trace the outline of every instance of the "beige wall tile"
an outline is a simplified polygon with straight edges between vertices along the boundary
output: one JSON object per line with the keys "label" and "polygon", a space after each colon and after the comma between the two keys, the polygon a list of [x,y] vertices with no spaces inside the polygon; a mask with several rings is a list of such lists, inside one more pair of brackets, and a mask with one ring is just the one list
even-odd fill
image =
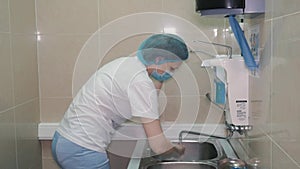
{"label": "beige wall tile", "polygon": [[9,20],[9,0],[1,0],[0,3],[0,30],[1,34],[3,32],[8,32],[10,31]]}
{"label": "beige wall tile", "polygon": [[201,72],[201,78],[206,79],[208,77],[204,68],[201,70],[200,65],[198,70],[197,67],[194,63],[194,65],[189,65],[184,63],[175,73],[172,80],[166,82],[165,87],[166,94],[169,96],[197,96],[202,95],[207,92],[207,89],[210,84],[208,80],[208,82],[201,81],[200,80],[198,84],[198,79],[200,79],[199,75],[197,73]]}
{"label": "beige wall tile", "polygon": [[[175,121],[179,123],[219,123],[222,117],[217,116],[219,113],[215,111],[208,101],[205,96],[198,96],[200,97],[192,96],[187,96],[181,97],[177,96],[179,97],[167,97],[167,104],[163,113],[161,117],[162,121]],[[221,116],[222,116],[222,111],[220,115]]]}
{"label": "beige wall tile", "polygon": [[[195,58],[197,59],[191,58],[194,60],[192,61],[189,60],[184,63],[174,75],[173,79],[170,80],[165,82],[164,87],[164,92],[165,90],[167,96],[180,96],[199,95],[204,95],[209,92],[210,92],[210,88],[211,84],[210,85],[209,75],[205,68],[201,68],[201,62],[200,58]],[[194,56],[189,56],[192,57]]]}
{"label": "beige wall tile", "polygon": [[164,82],[162,90],[163,90],[166,95],[166,96],[173,97],[180,97],[182,95],[181,88],[179,85],[181,85],[176,80],[173,76],[173,78],[165,82]]}
{"label": "beige wall tile", "polygon": [[51,150],[51,145],[52,141],[41,141],[42,149],[42,157],[43,165],[43,169],[59,169],[58,165],[56,163],[53,158]]}
{"label": "beige wall tile", "polygon": [[[298,90],[296,90],[300,84],[300,80],[292,75],[290,77],[291,72],[298,72],[300,61],[297,52],[292,52],[298,50],[300,43],[300,41],[292,41],[290,42],[283,39],[283,41],[279,41],[279,43],[275,44],[277,49],[275,52],[274,60],[272,88],[273,93],[271,102],[272,108],[272,115],[273,133],[281,131],[285,134],[277,135],[272,135],[272,138],[279,144],[283,151],[289,155],[291,159],[288,161],[294,160],[298,162],[300,161],[298,154],[300,150],[294,146],[299,143],[300,138],[299,129],[299,125],[298,125],[300,116],[299,113],[300,107],[298,99],[299,94],[300,94]],[[285,155],[280,151],[276,151],[275,157],[280,158]],[[293,166],[296,164],[288,163],[284,163],[279,166],[284,166],[284,164],[288,166]]]}
{"label": "beige wall tile", "polygon": [[41,148],[38,140],[37,139],[33,140],[27,139],[23,139],[25,140],[19,140],[17,144],[18,148],[17,152],[18,158],[18,166],[21,168],[34,168],[38,169],[41,168],[42,164],[41,153]]}
{"label": "beige wall tile", "polygon": [[[0,156],[0,168],[24,168],[41,169],[41,153],[37,136],[37,124],[39,120],[38,89],[38,83],[37,54],[35,30],[35,0],[27,1],[26,3],[6,0],[1,0],[0,3],[0,47],[0,53],[1,57],[0,66],[1,68],[0,79],[1,77],[0,88],[1,101],[0,106],[0,135],[0,147],[1,151]],[[9,111],[3,111],[3,109],[9,109]]]}
{"label": "beige wall tile", "polygon": [[16,124],[17,138],[20,139],[30,139],[35,140],[37,137],[37,126],[40,121],[39,106],[39,101],[37,98],[23,104],[18,105],[15,109],[15,118]]}
{"label": "beige wall tile", "polygon": [[292,136],[291,136],[287,138],[281,138],[281,140],[277,139],[278,140],[277,143],[283,151],[289,155],[291,159],[292,160],[298,163],[299,166],[300,164],[300,153],[299,155],[300,150],[299,143],[300,143],[300,139]]}
{"label": "beige wall tile", "polygon": [[[210,102],[206,97],[207,96],[201,96],[200,99],[200,106],[197,117],[196,122],[199,123],[207,124],[214,123],[223,123],[219,121],[221,117],[217,117],[215,111],[212,110],[215,110],[213,106]],[[223,116],[221,112],[219,115],[222,116]],[[219,112],[218,110],[217,112]]]}
{"label": "beige wall tile", "polygon": [[[214,38],[214,30],[212,29],[223,30],[224,28],[224,22],[226,22],[226,19],[222,18],[215,17],[202,17],[197,14],[196,15],[195,14],[191,20],[191,22],[195,24],[200,30],[204,31],[204,32],[208,37],[210,39]],[[228,26],[228,23],[227,24]]]}
{"label": "beige wall tile", "polygon": [[299,168],[299,163],[296,162],[292,159],[293,157],[289,155],[288,157],[286,153],[287,152],[282,151],[282,149],[273,144],[272,149],[272,163],[271,168],[274,169],[280,169],[284,168],[289,169],[294,169]]}
{"label": "beige wall tile", "polygon": [[65,112],[68,108],[72,100],[72,98],[43,98],[40,100],[41,108],[41,122],[60,122]]}
{"label": "beige wall tile", "polygon": [[[272,142],[269,138],[264,135],[257,135],[253,138],[250,137],[250,138],[242,140],[245,146],[245,150],[248,154],[249,158],[258,158],[261,162],[261,167],[264,168],[270,168],[271,165],[272,167]],[[249,159],[244,159],[247,160]]]}
{"label": "beige wall tile", "polygon": [[42,158],[45,159],[53,159],[52,153],[51,150],[51,145],[52,141],[46,140],[45,141],[41,141],[42,149]]}
{"label": "beige wall tile", "polygon": [[43,161],[43,167],[42,165],[43,169],[60,169],[60,168],[53,159],[43,159],[42,163]]}
{"label": "beige wall tile", "polygon": [[167,98],[167,103],[165,108],[161,116],[162,121],[176,121],[177,118],[180,112],[181,102],[181,98],[179,97],[167,97],[166,100]]}
{"label": "beige wall tile", "polygon": [[[202,61],[201,62],[189,63],[188,64],[188,65],[192,72],[193,76],[196,80],[200,95],[204,95],[209,92],[211,92],[211,88],[210,77],[211,76],[205,68],[201,67]],[[190,78],[192,78],[191,76]]]}
{"label": "beige wall tile", "polygon": [[271,19],[273,16],[273,5],[274,1],[272,0],[266,0],[265,3],[265,19],[268,20],[266,19]]}
{"label": "beige wall tile", "polygon": [[15,99],[15,103],[18,104],[33,98],[38,97],[38,74],[37,72],[38,68],[37,62],[36,43],[36,39],[34,35],[14,35],[12,38],[12,49],[13,47],[12,54],[13,58],[14,78],[14,87]]}
{"label": "beige wall tile", "polygon": [[99,17],[101,26],[106,24],[120,17],[130,14],[130,13],[128,10],[128,5],[129,5],[128,1],[120,1],[112,0],[114,1],[108,0],[101,0],[99,5],[100,5],[99,9],[100,9]]}
{"label": "beige wall tile", "polygon": [[[292,24],[293,20],[300,17],[300,15],[295,16],[286,17],[274,21],[274,54],[272,72],[272,96],[271,100],[272,110],[272,121],[275,126],[280,128],[288,132],[292,137],[300,138],[299,129],[298,120],[300,117],[299,113],[300,107],[298,99],[300,93],[297,89],[300,84],[300,80],[293,75],[293,72],[299,72],[299,67],[300,61],[298,52],[297,52],[300,44],[299,37],[300,39],[300,34],[292,30],[288,27],[284,26],[286,24]],[[285,32],[283,36],[281,32]]]}
{"label": "beige wall tile", "polygon": [[295,72],[299,72],[299,68],[300,60],[298,56],[298,50],[300,43],[299,38],[300,36],[299,31],[295,30],[295,26],[299,26],[300,23],[296,20],[300,18],[299,14],[293,13],[299,11],[299,7],[296,6],[298,2],[283,3],[276,0],[273,4],[273,24],[272,31],[273,35],[272,44],[273,53],[272,64],[272,89],[271,101],[272,125],[272,134],[271,136],[274,141],[274,145],[272,150],[273,156],[273,160],[272,167],[275,168],[299,168],[299,157],[298,155],[300,151],[297,147],[300,138],[298,120],[300,117],[298,112],[300,108],[298,98],[299,94],[298,87],[300,83],[299,78],[297,78]]}
{"label": "beige wall tile", "polygon": [[180,110],[178,115],[176,119],[177,122],[188,123],[195,123],[198,113],[200,105],[200,97],[198,96],[183,96],[182,99]]}
{"label": "beige wall tile", "polygon": [[[224,44],[225,40],[222,33],[221,35],[220,32],[224,30],[224,23],[225,19],[221,17],[202,17],[194,10],[196,9],[194,0],[163,0],[163,12],[165,12],[181,18],[187,21],[188,22],[192,23],[192,25],[196,26],[200,32],[204,33],[206,37],[202,39],[201,37],[193,36],[194,40],[211,41]],[[215,29],[219,30],[219,39],[216,39],[216,37],[214,37],[214,33],[213,29]],[[178,30],[181,31],[185,31],[186,29],[186,25],[185,25],[182,30]]]}
{"label": "beige wall tile", "polygon": [[273,3],[273,9],[272,11],[273,17],[279,17],[285,15],[287,15],[293,13],[299,12],[299,10],[300,2],[298,0],[294,0],[287,2],[289,3],[282,1],[278,0],[274,0]]}
{"label": "beige wall tile", "polygon": [[39,32],[43,34],[79,34],[94,33],[98,28],[98,0],[91,0],[87,2],[79,0],[68,0],[62,1],[56,0],[50,1],[44,0],[40,0],[36,2],[37,14],[37,27]]}
{"label": "beige wall tile", "polygon": [[1,123],[0,132],[0,136],[1,134],[0,141],[0,150],[1,148],[0,155],[0,168],[17,168],[16,157],[16,144],[15,146],[16,139],[15,135],[14,116],[14,111],[12,110],[11,110],[4,112],[0,113],[0,125]]}
{"label": "beige wall tile", "polygon": [[[299,31],[296,29],[295,28],[300,25],[300,21],[298,21],[300,17],[300,14],[292,14],[292,15],[280,18],[277,18],[273,20],[273,30],[275,34],[274,35],[274,45],[281,43],[284,41],[297,41],[300,35]],[[282,48],[276,49],[278,48],[274,48],[275,52],[276,51],[274,54],[277,54],[278,50]],[[281,53],[285,51],[283,51],[279,54],[287,55],[287,57],[289,53]],[[294,50],[290,50],[291,53]]]}
{"label": "beige wall tile", "polygon": [[[205,96],[193,97],[194,96],[186,97],[188,96],[184,97],[167,97],[167,104],[165,109],[161,117],[162,121],[175,121],[179,123],[201,123],[205,124],[218,123],[223,123],[223,116],[222,111],[219,110],[215,107],[213,107]],[[197,101],[198,100],[200,102],[195,102],[195,100]]]}
{"label": "beige wall tile", "polygon": [[41,152],[41,148],[37,135],[39,119],[39,106],[38,99],[35,99],[35,100],[19,106],[15,109],[16,128],[17,140],[17,149],[18,167],[23,168],[39,168],[42,166],[41,162],[42,158],[41,157],[42,153]]}
{"label": "beige wall tile", "polygon": [[73,72],[72,87],[72,96],[75,96],[84,83],[90,78],[92,74],[94,74],[96,70],[97,70],[101,60],[101,58],[99,55],[99,36],[97,35],[92,35],[85,43],[77,57]]}
{"label": "beige wall tile", "polygon": [[[271,124],[272,120],[271,119],[272,116],[270,112],[270,101],[271,89],[270,91],[271,83],[271,78],[270,74],[271,66],[269,62],[270,58],[269,57],[268,61],[265,60],[261,62],[261,67],[263,67],[260,72],[259,77],[260,78],[250,77],[250,93],[251,105],[250,109],[251,113],[250,119],[251,117],[251,121],[250,123],[256,128],[258,128],[266,132],[266,133],[270,132]],[[268,64],[269,65],[264,65],[264,64]],[[267,56],[269,55],[265,55],[263,56]]]}
{"label": "beige wall tile", "polygon": [[10,48],[10,39],[9,35],[4,33],[0,33],[0,70],[1,68],[0,75],[0,101],[1,99],[0,106],[0,111],[2,111],[9,108],[9,107],[13,106],[13,79],[12,66]]}
{"label": "beige wall tile", "polygon": [[145,34],[149,34],[153,32],[159,32],[163,29],[162,28],[161,20],[155,20],[155,15],[147,13],[136,13],[136,14],[123,17],[119,18],[102,27],[99,31],[101,35],[100,39],[102,43],[103,41],[104,43],[100,45],[102,47],[108,44],[112,47],[121,41],[135,37]]}
{"label": "beige wall tile", "polygon": [[87,40],[90,36],[42,36],[39,42],[39,69],[40,91],[40,95],[42,98],[51,97],[72,97],[72,78],[75,64],[81,50]]}
{"label": "beige wall tile", "polygon": [[100,12],[99,11],[100,16],[99,17],[101,25],[102,26],[108,23],[116,20],[122,17],[132,14],[142,12],[160,12],[162,7],[162,0],[127,0],[123,1],[111,0],[100,0],[100,8],[99,6]]}
{"label": "beige wall tile", "polygon": [[[270,103],[272,76],[271,77],[272,63],[271,64],[272,56],[272,47],[271,49],[272,43],[270,31],[271,29],[271,22],[269,21],[263,22],[259,17],[259,23],[261,27],[260,33],[261,31],[260,46],[262,47],[261,56],[259,63],[260,64],[259,77],[257,78],[254,77],[250,78],[251,87],[250,90],[252,103],[251,101],[251,109],[252,114],[251,118],[252,122],[250,122],[254,125],[254,129],[260,129],[266,133],[270,133],[272,119],[271,121],[271,116],[272,118]],[[256,22],[251,24],[257,24]]]}
{"label": "beige wall tile", "polygon": [[156,12],[160,12],[162,7],[161,7],[163,3],[163,0],[144,0],[143,9],[142,7],[143,11],[147,11],[151,12],[155,11]]}
{"label": "beige wall tile", "polygon": [[[140,44],[143,40],[149,36],[148,34],[143,34],[141,35],[132,35],[125,39],[120,39],[120,42],[112,46],[103,59],[100,64],[101,66],[117,58],[127,56],[134,56]],[[112,39],[113,38],[112,36],[114,35],[104,35],[100,37],[100,40],[105,42],[107,38],[108,39]]]}
{"label": "beige wall tile", "polygon": [[162,3],[163,8],[163,12],[170,13],[174,15],[180,16],[183,17],[187,17],[187,18],[195,14],[195,2],[192,0],[163,0],[163,5]]}
{"label": "beige wall tile", "polygon": [[10,8],[11,10],[10,15],[10,19],[11,29],[12,33],[26,33],[33,34],[36,32],[36,28],[35,5],[35,0],[22,1],[14,0],[10,0]]}

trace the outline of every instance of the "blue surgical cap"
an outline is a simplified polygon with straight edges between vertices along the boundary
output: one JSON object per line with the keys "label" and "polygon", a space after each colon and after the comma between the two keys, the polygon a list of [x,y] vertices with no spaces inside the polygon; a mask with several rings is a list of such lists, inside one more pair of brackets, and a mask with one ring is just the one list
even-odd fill
{"label": "blue surgical cap", "polygon": [[[137,54],[138,57],[141,62],[146,65],[157,64],[162,64],[168,62],[177,62],[185,60],[188,58],[188,51],[187,47],[185,43],[179,36],[172,34],[154,34],[142,42],[138,49]],[[163,60],[162,60],[158,63],[155,62],[157,57],[163,57]]]}

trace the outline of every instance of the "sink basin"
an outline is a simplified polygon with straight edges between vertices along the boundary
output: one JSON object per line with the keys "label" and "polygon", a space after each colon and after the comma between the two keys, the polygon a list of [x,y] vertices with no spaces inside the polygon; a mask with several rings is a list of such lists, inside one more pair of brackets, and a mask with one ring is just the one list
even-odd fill
{"label": "sink basin", "polygon": [[202,143],[198,142],[194,142],[188,141],[190,142],[185,142],[181,143],[185,146],[185,153],[180,158],[180,160],[187,161],[191,161],[208,160],[213,159],[218,157],[218,152],[214,144],[213,143],[205,142]]}
{"label": "sink basin", "polygon": [[[160,159],[160,161],[195,161],[210,160],[214,159],[220,156],[221,154],[221,152],[217,150],[217,146],[216,143],[210,142],[201,142],[190,140],[186,140],[181,143],[185,146],[185,151],[183,155],[181,157],[173,159],[175,158],[172,157],[171,160],[169,159],[164,159],[164,157],[157,155],[156,154],[156,158]],[[174,142],[172,143],[176,144],[179,142]]]}
{"label": "sink basin", "polygon": [[218,169],[214,165],[206,163],[188,162],[160,162],[158,163],[149,165],[144,168],[146,169]]}
{"label": "sink basin", "polygon": [[[183,143],[186,149],[184,154],[179,158],[170,157],[163,159],[163,156],[151,154],[151,151],[149,145],[145,145],[144,153],[145,153],[143,158],[139,159],[138,168],[141,169],[217,169],[217,167],[219,160],[229,157],[238,158],[236,154],[229,141],[221,139],[217,139],[211,138],[213,139],[189,140],[183,140],[182,145]],[[178,141],[171,141],[175,144],[178,144]]]}
{"label": "sink basin", "polygon": [[[199,142],[198,140],[183,140],[182,144],[185,146],[185,150],[184,154],[179,157],[175,158],[176,157],[170,157],[166,158],[166,156],[162,155],[155,155],[148,157],[142,158],[140,165],[140,169],[217,169],[216,165],[218,160],[226,156],[222,147],[219,141],[214,139],[210,139],[203,142]],[[175,144],[178,144],[178,141],[171,141]]]}

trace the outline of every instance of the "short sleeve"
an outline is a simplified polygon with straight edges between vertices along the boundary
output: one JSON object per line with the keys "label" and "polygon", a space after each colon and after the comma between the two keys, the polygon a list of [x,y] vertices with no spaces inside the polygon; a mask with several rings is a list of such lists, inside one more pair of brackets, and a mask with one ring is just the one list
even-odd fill
{"label": "short sleeve", "polygon": [[158,105],[158,100],[157,91],[154,86],[152,82],[153,81],[139,81],[137,82],[131,83],[131,84],[128,89],[128,95],[130,103],[131,108],[132,116],[139,117],[143,117],[153,119],[157,119],[159,118]]}

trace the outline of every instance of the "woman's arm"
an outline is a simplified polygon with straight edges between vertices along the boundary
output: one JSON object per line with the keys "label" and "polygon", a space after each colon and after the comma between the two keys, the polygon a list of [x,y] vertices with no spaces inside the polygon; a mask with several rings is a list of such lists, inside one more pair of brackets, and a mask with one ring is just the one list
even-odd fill
{"label": "woman's arm", "polygon": [[154,119],[156,120],[145,118],[141,118],[145,132],[149,142],[151,148],[155,153],[160,154],[168,152],[176,152],[179,154],[183,154],[184,150],[184,147],[181,145],[175,145],[170,142],[165,136],[163,133],[159,119]]}

